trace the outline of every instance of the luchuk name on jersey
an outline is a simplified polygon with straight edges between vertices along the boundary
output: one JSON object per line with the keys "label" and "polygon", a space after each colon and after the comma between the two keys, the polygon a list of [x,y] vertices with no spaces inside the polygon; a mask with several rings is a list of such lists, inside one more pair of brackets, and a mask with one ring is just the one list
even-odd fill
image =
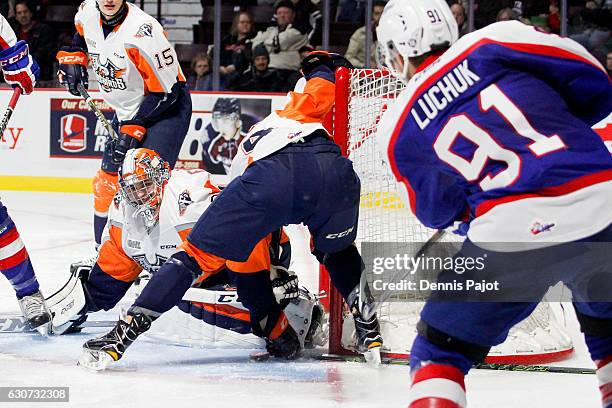
{"label": "luchuk name on jersey", "polygon": [[114,64],[108,58],[105,64],[100,64],[99,54],[90,54],[90,57],[93,69],[96,74],[101,89],[106,92],[110,92],[114,89],[120,90],[124,90],[127,88],[124,80],[122,77],[125,72],[125,68],[121,69]]}

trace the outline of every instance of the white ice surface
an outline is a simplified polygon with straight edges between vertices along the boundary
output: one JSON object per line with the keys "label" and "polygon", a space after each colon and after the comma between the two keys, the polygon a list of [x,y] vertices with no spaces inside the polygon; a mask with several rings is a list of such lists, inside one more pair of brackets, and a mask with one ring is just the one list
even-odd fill
{"label": "white ice surface", "polygon": [[[0,334],[0,386],[70,386],[70,403],[0,403],[0,407],[164,407],[279,407],[286,408],[363,407],[406,407],[409,384],[408,368],[404,366],[386,366],[376,369],[357,363],[324,363],[309,359],[290,363],[272,362],[257,363],[248,361],[249,350],[208,350],[159,344],[145,339],[134,344],[119,363],[103,373],[91,373],[75,366],[82,343],[105,329],[87,329],[84,333],[44,339],[32,334]],[[56,289],[66,278],[69,263],[92,255],[91,197],[80,194],[32,193],[0,191],[0,196],[16,223],[29,252],[43,290],[47,294]],[[600,406],[596,378],[591,375],[501,372],[474,369],[467,378],[469,407],[587,408]],[[557,365],[592,367],[580,338],[576,325],[570,316],[569,327],[576,344],[575,356]],[[19,310],[12,290],[6,279],[0,278],[0,314],[16,314]],[[98,319],[115,319],[117,314],[111,313]]]}

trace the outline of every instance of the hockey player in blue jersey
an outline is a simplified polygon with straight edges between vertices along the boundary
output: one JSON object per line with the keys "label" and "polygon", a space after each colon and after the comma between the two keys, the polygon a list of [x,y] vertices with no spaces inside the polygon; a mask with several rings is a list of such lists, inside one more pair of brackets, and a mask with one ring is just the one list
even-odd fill
{"label": "hockey player in blue jersey", "polygon": [[290,360],[300,355],[301,347],[297,333],[288,323],[286,315],[274,297],[267,268],[270,256],[268,245],[270,235],[284,225],[303,223],[309,228],[313,238],[313,253],[328,270],[333,283],[350,306],[355,321],[359,350],[376,359],[382,343],[377,319],[365,290],[361,290],[360,280],[363,267],[362,259],[353,242],[356,236],[360,194],[360,182],[349,160],[342,156],[339,148],[330,138],[322,123],[334,104],[335,87],[334,68],[350,64],[342,57],[322,52],[313,52],[302,61],[303,79],[289,96],[288,104],[281,110],[275,111],[251,129],[232,164],[230,176],[234,178],[204,212],[177,252],[157,272],[128,311],[128,316],[104,337],[87,342],[83,348],[91,354],[106,358],[105,353],[117,361],[136,337],[148,329],[152,321],[175,305],[192,283],[201,273],[210,274],[227,264],[233,275],[240,301],[249,309],[253,333],[265,339],[269,354]]}
{"label": "hockey player in blue jersey", "polygon": [[[612,242],[612,157],[592,127],[612,112],[612,86],[604,68],[580,44],[514,21],[494,24],[458,39],[456,22],[444,0],[392,0],[386,5],[376,32],[379,43],[383,46],[387,68],[406,83],[406,88],[382,119],[378,131],[379,144],[408,203],[420,221],[430,228],[444,229],[460,221],[468,236],[463,248],[488,248],[489,259],[518,260],[520,256],[538,260],[533,254],[549,254],[557,248],[571,248],[572,242]],[[540,298],[527,302],[442,302],[429,300],[423,309],[410,359],[412,378],[409,408],[466,407],[464,377],[475,362],[483,361],[490,347],[504,341],[510,328],[532,312]],[[585,300],[573,304],[592,358],[596,363],[604,408],[612,407],[612,303],[582,297],[580,278],[600,268],[609,285],[610,256],[599,259],[599,265],[589,265],[590,247],[585,246],[583,257],[559,278],[572,290],[575,299]],[[568,268],[570,255],[557,250],[551,261],[560,272]],[[508,261],[493,271],[507,276],[520,267]],[[551,268],[542,260],[541,269]],[[498,246],[494,242],[517,243]],[[534,268],[532,278],[541,272]]]}
{"label": "hockey player in blue jersey", "polygon": [[[51,317],[46,306],[27,251],[22,241],[15,225],[2,202],[0,200],[0,273],[8,279],[15,291],[23,314],[31,327],[36,329],[43,335],[47,334]],[[40,71],[37,63],[29,53],[28,44],[24,41],[18,41],[14,32],[4,17],[0,14],[0,65],[6,82],[11,86],[21,88],[23,94],[30,94],[33,90]]]}

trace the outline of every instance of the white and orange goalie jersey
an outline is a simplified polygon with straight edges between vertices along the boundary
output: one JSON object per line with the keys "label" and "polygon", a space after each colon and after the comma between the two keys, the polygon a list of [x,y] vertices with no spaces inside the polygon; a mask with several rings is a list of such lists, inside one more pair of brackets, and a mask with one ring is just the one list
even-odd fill
{"label": "white and orange goalie jersey", "polygon": [[161,25],[152,17],[130,3],[125,3],[129,10],[124,21],[105,37],[95,0],[85,0],[81,5],[75,17],[75,25],[78,33],[85,39],[91,64],[100,86],[102,98],[115,110],[119,121],[129,120],[136,114],[146,94],[151,93],[170,93],[172,86],[178,81],[184,82],[185,78],[180,67],[176,52],[167,39]]}

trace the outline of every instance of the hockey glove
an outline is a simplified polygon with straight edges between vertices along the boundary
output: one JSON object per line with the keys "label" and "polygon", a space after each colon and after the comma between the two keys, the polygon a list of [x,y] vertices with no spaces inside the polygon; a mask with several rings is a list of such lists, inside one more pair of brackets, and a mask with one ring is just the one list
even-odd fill
{"label": "hockey glove", "polygon": [[0,52],[0,65],[3,71],[6,83],[14,87],[20,87],[23,93],[27,95],[32,92],[36,82],[40,75],[40,69],[35,59],[29,53],[29,49],[28,44],[24,41],[18,41],[15,45]]}
{"label": "hockey glove", "polygon": [[[299,357],[301,350],[301,345],[297,334],[290,324],[285,314],[279,308],[275,308],[265,319],[259,322],[252,322],[252,328],[254,334],[265,339],[267,351],[273,356],[291,360]],[[265,326],[261,327],[262,322],[265,322]]]}
{"label": "hockey glove", "polygon": [[132,121],[124,121],[120,128],[120,135],[114,144],[111,160],[114,164],[121,165],[128,150],[138,147],[142,141],[146,133],[146,129],[140,122]]}
{"label": "hockey glove", "polygon": [[343,56],[339,54],[326,52],[327,51],[313,51],[304,58],[301,63],[301,69],[302,73],[307,80],[311,78],[312,74],[319,68],[323,66],[327,67],[334,73],[338,67],[346,67],[352,69],[353,65]]}
{"label": "hockey glove", "polygon": [[59,82],[63,86],[74,96],[81,96],[77,88],[80,83],[86,90],[88,86],[87,57],[84,49],[77,47],[73,47],[65,46],[61,48],[56,57],[59,63],[58,78]]}

